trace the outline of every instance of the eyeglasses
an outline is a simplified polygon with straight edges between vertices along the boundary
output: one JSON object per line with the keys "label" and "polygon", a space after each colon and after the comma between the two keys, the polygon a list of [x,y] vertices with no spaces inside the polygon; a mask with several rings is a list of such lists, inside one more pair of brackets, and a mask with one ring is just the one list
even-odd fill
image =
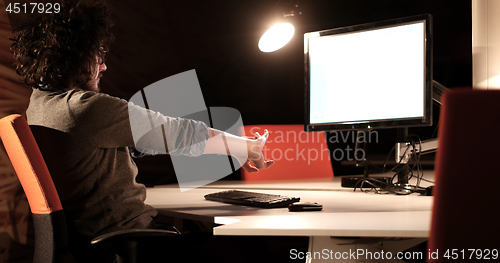
{"label": "eyeglasses", "polygon": [[107,57],[109,50],[100,50],[98,61],[100,65],[104,64],[107,58]]}

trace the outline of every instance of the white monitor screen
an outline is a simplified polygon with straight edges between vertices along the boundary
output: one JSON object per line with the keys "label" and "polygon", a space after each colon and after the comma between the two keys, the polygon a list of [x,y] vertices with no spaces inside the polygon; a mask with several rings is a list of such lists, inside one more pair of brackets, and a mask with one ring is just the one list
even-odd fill
{"label": "white monitor screen", "polygon": [[338,34],[324,35],[309,33],[305,34],[307,49],[309,87],[308,102],[309,124],[333,124],[368,123],[389,120],[393,121],[420,118],[426,118],[426,87],[428,79],[426,75],[426,20],[421,20],[402,24],[392,25],[382,28],[366,29],[353,32],[343,32]]}

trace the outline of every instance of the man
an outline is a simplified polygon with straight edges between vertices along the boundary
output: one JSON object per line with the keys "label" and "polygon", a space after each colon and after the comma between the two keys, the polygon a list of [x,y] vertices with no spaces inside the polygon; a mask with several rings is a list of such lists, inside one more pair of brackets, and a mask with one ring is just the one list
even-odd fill
{"label": "man", "polygon": [[165,130],[160,133],[168,139],[168,154],[194,156],[205,154],[227,154],[226,149],[221,141],[223,136],[232,149],[231,154],[241,163],[243,168],[253,172],[270,167],[275,162],[263,159],[262,150],[269,133],[250,139],[234,136],[207,127],[205,123],[193,120],[170,117],[148,111],[118,98],[99,93],[99,80],[106,69],[105,58],[113,37],[110,31],[111,23],[106,4],[99,1],[93,2],[69,0],[61,2],[61,13],[42,14],[16,28],[12,36],[12,50],[17,61],[17,71],[33,90],[27,112],[27,118],[52,176],[66,213],[74,255],[83,257],[86,251],[81,249],[95,236],[120,229],[154,227],[157,213],[153,208],[145,204],[145,186],[136,183],[137,168],[130,156],[135,147],[129,109],[133,108],[136,116],[153,116],[157,125],[153,131],[143,134],[139,141],[146,141],[156,152],[164,149],[163,138],[158,138],[156,130],[163,126]]}

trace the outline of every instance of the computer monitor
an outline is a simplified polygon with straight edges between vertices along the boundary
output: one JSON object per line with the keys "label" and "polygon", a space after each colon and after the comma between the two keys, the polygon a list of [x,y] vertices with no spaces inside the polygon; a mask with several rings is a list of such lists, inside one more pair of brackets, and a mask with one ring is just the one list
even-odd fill
{"label": "computer monitor", "polygon": [[305,85],[306,109],[305,131],[367,130],[379,128],[395,128],[432,125],[432,47],[431,14],[421,15],[306,33],[304,34],[305,62]]}
{"label": "computer monitor", "polygon": [[[433,94],[432,61],[432,47],[431,14],[420,15],[319,31],[304,34],[305,62],[305,94],[306,100],[305,131],[333,131],[352,130],[363,131],[381,128],[398,128],[398,142],[406,142],[408,133],[408,127],[432,125],[432,98]],[[407,166],[397,172],[398,186],[407,185],[409,171]],[[368,170],[366,164],[364,178],[368,177]],[[356,157],[357,163],[366,157],[363,150],[363,156],[361,160]],[[392,182],[392,176],[383,180]]]}

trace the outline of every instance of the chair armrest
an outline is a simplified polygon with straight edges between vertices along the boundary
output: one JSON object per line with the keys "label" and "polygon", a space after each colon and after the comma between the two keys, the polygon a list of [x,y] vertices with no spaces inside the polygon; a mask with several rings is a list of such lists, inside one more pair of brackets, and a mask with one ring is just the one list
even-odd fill
{"label": "chair armrest", "polygon": [[113,243],[117,241],[130,240],[137,240],[150,238],[172,236],[176,236],[179,234],[175,231],[156,229],[128,229],[124,230],[120,230],[98,236],[91,241],[92,245],[99,243],[105,242],[109,242]]}
{"label": "chair armrest", "polygon": [[116,255],[116,263],[137,263],[142,261],[139,258],[138,246],[141,242],[157,238],[169,237],[174,236],[178,236],[178,233],[174,231],[157,229],[129,229],[125,230],[120,230],[98,236],[91,241],[91,245],[104,244],[110,244],[114,248]]}

